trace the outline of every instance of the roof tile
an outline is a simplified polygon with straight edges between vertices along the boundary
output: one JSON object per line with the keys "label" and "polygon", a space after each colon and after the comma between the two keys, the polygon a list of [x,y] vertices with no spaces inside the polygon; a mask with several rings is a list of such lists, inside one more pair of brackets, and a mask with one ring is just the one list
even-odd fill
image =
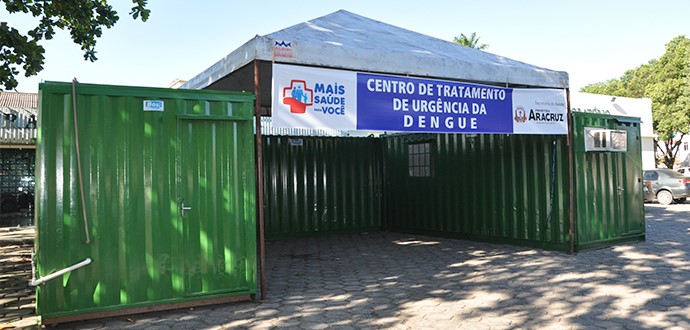
{"label": "roof tile", "polygon": [[34,109],[38,109],[38,94],[36,93],[5,92],[0,92],[0,108],[15,108]]}

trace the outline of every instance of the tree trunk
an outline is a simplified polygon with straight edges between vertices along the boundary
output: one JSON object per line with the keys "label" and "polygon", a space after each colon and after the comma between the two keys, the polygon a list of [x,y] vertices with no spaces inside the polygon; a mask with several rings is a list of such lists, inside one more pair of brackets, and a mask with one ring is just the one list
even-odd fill
{"label": "tree trunk", "polygon": [[665,150],[663,155],[664,163],[668,169],[674,169],[675,160],[679,150],[682,143],[682,139],[686,135],[681,133],[677,140],[671,139],[664,142]]}

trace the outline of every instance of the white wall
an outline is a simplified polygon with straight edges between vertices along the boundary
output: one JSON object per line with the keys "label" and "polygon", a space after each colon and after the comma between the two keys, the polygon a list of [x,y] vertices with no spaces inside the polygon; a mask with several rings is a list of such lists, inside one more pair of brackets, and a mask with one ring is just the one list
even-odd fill
{"label": "white wall", "polygon": [[653,140],[656,136],[653,131],[652,116],[652,101],[648,98],[631,98],[607,95],[575,92],[571,92],[570,98],[572,111],[607,114],[618,116],[637,117],[641,119],[641,125],[640,129],[642,149],[642,169],[648,169],[655,168],[654,144]]}
{"label": "white wall", "polygon": [[653,169],[656,167],[656,158],[654,152],[654,137],[642,137],[641,141],[642,153],[642,170]]}

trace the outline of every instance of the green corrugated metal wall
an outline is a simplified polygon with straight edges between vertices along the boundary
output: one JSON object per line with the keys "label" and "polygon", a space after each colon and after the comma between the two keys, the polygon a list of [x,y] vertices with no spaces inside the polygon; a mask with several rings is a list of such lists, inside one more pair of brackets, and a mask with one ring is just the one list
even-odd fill
{"label": "green corrugated metal wall", "polygon": [[[448,134],[415,134],[384,137],[385,149],[385,214],[383,223],[389,230],[486,240],[506,243],[527,245],[562,250],[566,250],[568,241],[568,173],[566,136],[507,135],[491,134],[470,135]],[[411,177],[408,173],[408,143],[431,142],[431,177]]]}
{"label": "green corrugated metal wall", "polygon": [[[575,221],[576,245],[579,249],[594,248],[625,241],[644,240],[645,234],[643,195],[640,125],[639,120],[597,114],[573,113],[575,168]],[[585,127],[594,127],[627,131],[627,152],[613,152],[609,151],[585,152]]]}
{"label": "green corrugated metal wall", "polygon": [[[256,293],[255,177],[252,114],[254,98],[252,94],[206,91],[196,91],[76,84],[77,112],[86,209],[91,240],[87,245],[83,221],[73,120],[72,85],[67,83],[40,84],[40,112],[37,151],[37,222],[36,261],[38,277],[42,277],[88,258],[94,260],[91,264],[41,285],[37,292],[37,310],[44,320],[72,315]],[[152,99],[164,101],[164,111],[143,111],[143,101]],[[179,210],[183,202],[194,207],[185,214]]]}
{"label": "green corrugated metal wall", "polygon": [[[562,250],[569,250],[569,169],[567,139],[565,135],[437,134],[402,134],[384,136],[378,139],[303,137],[299,146],[289,144],[291,137],[264,137],[264,157],[266,236],[275,238],[322,233],[359,231],[380,228],[387,230],[473,239]],[[644,239],[644,216],[641,185],[641,146],[639,136],[639,122],[628,120],[623,122],[615,117],[575,113],[574,150],[575,173],[574,248],[580,250],[613,244],[617,242]],[[624,129],[628,131],[628,152],[584,152],[584,126]],[[408,144],[427,143],[431,146],[430,163],[431,177],[410,176]]]}
{"label": "green corrugated metal wall", "polygon": [[264,203],[265,213],[265,232],[268,239],[329,233],[359,232],[380,229],[381,195],[381,157],[380,140],[372,138],[263,136]]}

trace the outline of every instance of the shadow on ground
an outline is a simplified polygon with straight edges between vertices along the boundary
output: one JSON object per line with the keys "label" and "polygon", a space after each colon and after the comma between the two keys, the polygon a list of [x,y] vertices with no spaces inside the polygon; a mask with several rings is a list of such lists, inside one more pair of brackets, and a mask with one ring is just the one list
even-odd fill
{"label": "shadow on ground", "polygon": [[510,246],[384,232],[276,241],[267,243],[268,299],[262,303],[250,302],[63,324],[56,328],[213,329],[247,328],[254,329],[284,328],[307,329],[372,329],[376,328],[497,329],[571,328],[578,329],[606,328],[647,329],[690,329],[690,205],[661,206],[647,203],[647,241],[584,252],[575,255]]}
{"label": "shadow on ground", "polygon": [[22,244],[24,237],[14,237],[20,235],[14,232],[4,232],[3,239],[8,236],[12,236],[12,241],[8,238],[4,244],[0,244],[0,329],[4,329],[9,326],[20,328],[29,326],[36,323],[35,310],[35,297],[33,289],[28,284],[31,279],[31,258],[32,244]]}

